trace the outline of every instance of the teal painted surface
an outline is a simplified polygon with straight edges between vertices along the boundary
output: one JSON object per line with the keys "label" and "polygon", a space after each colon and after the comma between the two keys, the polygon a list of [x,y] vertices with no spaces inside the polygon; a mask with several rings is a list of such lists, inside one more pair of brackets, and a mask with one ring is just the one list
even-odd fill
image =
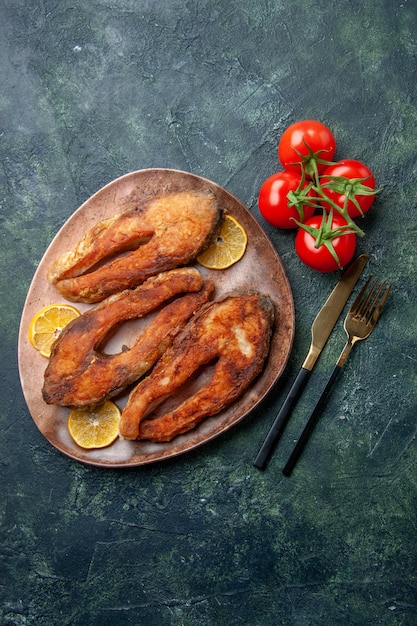
{"label": "teal painted surface", "polygon": [[[2,393],[0,400],[1,531],[0,548],[0,623],[37,625],[255,626],[412,625],[417,623],[417,563],[415,546],[417,493],[416,407],[417,269],[416,245],[417,45],[417,6],[409,0],[319,2],[315,0],[198,1],[43,1],[3,0],[0,9],[1,298],[0,307]],[[256,202],[261,182],[278,168],[275,148],[280,134],[291,121],[312,117],[330,124],[338,140],[338,157],[359,158],[372,167],[383,190],[364,224],[366,235],[357,249],[370,255],[369,272],[396,281],[385,314],[370,340],[354,349],[303,458],[290,480],[280,472],[312,404],[332,368],[345,339],[340,321],[265,473],[253,469],[253,459],[306,354],[311,322],[337,277],[315,274],[300,265],[293,252],[293,235],[265,227],[282,258],[293,290],[297,324],[294,346],[285,374],[263,407],[231,432],[194,452],[165,463],[126,471],[96,469],[73,462],[54,450],[36,429],[21,394],[17,365],[17,336],[21,311],[32,276],[50,240],[77,207],[104,184],[129,171],[151,167],[177,168],[205,176],[235,193],[260,220]]]}

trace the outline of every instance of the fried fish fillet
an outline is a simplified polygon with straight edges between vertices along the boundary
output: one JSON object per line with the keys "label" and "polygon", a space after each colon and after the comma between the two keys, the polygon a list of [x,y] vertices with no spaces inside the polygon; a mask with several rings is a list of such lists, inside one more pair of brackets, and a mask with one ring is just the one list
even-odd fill
{"label": "fried fish fillet", "polygon": [[[213,283],[204,280],[196,268],[182,268],[163,273],[148,280],[136,288],[111,296],[83,314],[68,325],[54,343],[51,356],[44,376],[43,397],[46,403],[63,406],[90,406],[115,395],[145,374],[171,344],[175,335],[180,331],[188,320],[210,297],[213,291]],[[115,354],[107,354],[99,350],[115,327],[128,320],[142,318],[162,305],[164,305],[145,328],[132,347]]]}
{"label": "fried fish fillet", "polygon": [[189,263],[209,244],[223,217],[223,213],[212,192],[185,191],[156,196],[135,207],[96,224],[79,242],[75,248],[64,254],[55,261],[48,272],[48,279],[64,297],[70,300],[91,303],[97,302],[114,293],[138,285],[151,276]]}
{"label": "fried fish fillet", "polygon": [[[156,442],[166,441],[193,428],[205,417],[215,415],[234,401],[245,391],[262,369],[269,349],[274,317],[274,304],[268,296],[251,291],[243,293],[228,294],[221,301],[208,303],[191,319],[149,375],[138,384],[130,395],[121,417],[120,434],[124,439],[148,439]],[[208,383],[173,409],[152,418],[152,411],[189,381],[196,372],[210,365],[213,371]]]}

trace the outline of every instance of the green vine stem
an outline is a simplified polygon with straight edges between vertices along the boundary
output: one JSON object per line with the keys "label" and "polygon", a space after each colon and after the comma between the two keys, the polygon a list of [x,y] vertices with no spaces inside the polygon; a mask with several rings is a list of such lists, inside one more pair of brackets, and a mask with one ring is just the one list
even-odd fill
{"label": "green vine stem", "polygon": [[[379,189],[375,190],[365,185],[366,178],[351,179],[341,176],[326,176],[325,184],[322,184],[318,166],[322,164],[328,166],[335,165],[335,162],[326,161],[320,157],[324,150],[313,152],[306,143],[308,154],[304,155],[298,152],[301,160],[297,163],[301,169],[301,180],[297,190],[287,193],[288,205],[297,208],[300,220],[293,220],[297,225],[307,231],[315,240],[315,247],[325,245],[339,266],[340,262],[332,242],[337,237],[353,233],[363,238],[365,233],[350,216],[348,210],[350,200],[363,218],[363,214],[355,195],[373,195],[379,192]],[[304,211],[302,207],[306,205],[323,211],[320,228],[313,228],[304,224]],[[326,189],[331,189],[344,196],[344,204],[342,208],[332,200],[326,193]],[[347,224],[333,229],[332,225],[334,211],[340,214]],[[309,183],[304,186],[307,179]]]}
{"label": "green vine stem", "polygon": [[349,215],[347,207],[348,207],[349,198],[346,194],[343,209],[327,196],[320,184],[320,181],[313,186],[314,191],[326,202],[324,203],[328,204],[331,208],[331,209],[335,210],[344,218],[351,230],[361,237],[365,235],[364,231],[359,227]]}
{"label": "green vine stem", "polygon": [[[314,153],[306,143],[308,154],[304,156],[299,153],[300,160],[297,164],[301,169],[301,181],[296,191],[290,191],[287,195],[289,206],[294,206],[297,210],[302,223],[304,218],[303,205],[307,205],[316,209],[323,208],[323,204],[337,212],[345,219],[349,228],[362,238],[366,234],[348,214],[348,205],[350,200],[363,218],[363,214],[355,195],[374,195],[381,190],[375,190],[365,185],[366,178],[351,179],[341,176],[326,176],[326,182],[322,185],[318,167],[319,163],[329,166],[337,164],[321,159],[320,155],[323,150]],[[331,189],[345,195],[344,206],[340,208],[326,193],[326,188]],[[310,179],[309,184],[303,188],[306,178]],[[315,196],[308,195],[312,190]]]}

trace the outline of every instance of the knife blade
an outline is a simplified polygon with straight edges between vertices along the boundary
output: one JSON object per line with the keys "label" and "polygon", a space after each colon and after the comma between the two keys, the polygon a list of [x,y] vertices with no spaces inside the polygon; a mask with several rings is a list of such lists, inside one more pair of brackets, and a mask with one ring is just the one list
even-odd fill
{"label": "knife blade", "polygon": [[331,333],[355,285],[369,258],[367,254],[362,254],[348,267],[318,313],[311,327],[311,343],[309,351],[292,386],[261,447],[253,463],[254,467],[260,470],[264,469],[283,431],[291,413],[310,377],[313,368]]}

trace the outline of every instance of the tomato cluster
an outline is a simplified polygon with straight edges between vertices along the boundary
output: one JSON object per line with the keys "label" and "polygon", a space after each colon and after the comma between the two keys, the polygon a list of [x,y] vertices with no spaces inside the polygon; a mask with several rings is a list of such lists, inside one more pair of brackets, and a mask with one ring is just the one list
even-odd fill
{"label": "tomato cluster", "polygon": [[336,150],[336,140],[331,130],[324,124],[315,120],[303,120],[290,125],[283,133],[278,145],[278,158],[284,169],[274,174],[264,181],[259,192],[258,204],[262,217],[273,226],[283,229],[298,229],[295,239],[295,249],[301,261],[313,269],[323,272],[330,272],[342,267],[350,261],[355,253],[357,237],[365,235],[354,220],[367,212],[371,206],[377,193],[374,175],[366,165],[355,159],[333,160]]}

